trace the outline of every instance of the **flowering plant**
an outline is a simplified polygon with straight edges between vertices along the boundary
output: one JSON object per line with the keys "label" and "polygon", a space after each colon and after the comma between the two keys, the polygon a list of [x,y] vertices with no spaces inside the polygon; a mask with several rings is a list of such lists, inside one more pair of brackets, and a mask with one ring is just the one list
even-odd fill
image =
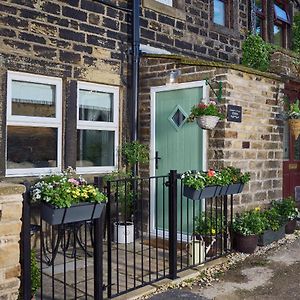
{"label": "flowering plant", "polygon": [[199,104],[195,105],[191,108],[191,113],[189,117],[189,119],[193,121],[196,118],[202,116],[215,116],[221,118],[219,119],[224,119],[224,115],[220,112],[220,108],[217,105],[216,101],[215,101],[212,99],[210,99],[208,103],[200,102]]}
{"label": "flowering plant", "polygon": [[205,216],[205,213],[202,212],[199,216],[194,218],[195,226],[194,235],[211,235],[213,236],[218,234],[224,231],[225,226],[224,224],[224,220],[222,220],[222,218],[218,216],[217,218],[216,213],[217,212],[213,213],[210,217],[210,213]]}
{"label": "flowering plant", "polygon": [[107,196],[100,192],[99,189],[87,183],[81,176],[77,177],[73,169],[69,167],[66,171],[60,174],[54,174],[46,176],[41,177],[40,180],[33,185],[30,190],[31,198],[32,202],[39,202],[41,201],[49,203],[58,208],[62,208],[69,207],[73,204],[82,202],[86,202],[99,203],[107,201]]}
{"label": "flowering plant", "polygon": [[227,185],[235,183],[247,183],[250,179],[250,173],[248,172],[242,173],[239,169],[232,167],[228,167],[218,171],[211,169],[209,169],[208,172],[200,171],[196,172],[188,171],[184,173],[181,177],[183,184],[196,190],[202,189],[206,186],[215,185]]}
{"label": "flowering plant", "polygon": [[241,213],[236,215],[233,221],[232,226],[234,232],[239,233],[245,236],[262,234],[261,233],[265,230],[265,222],[264,217],[263,217],[259,207],[256,207],[255,209]]}
{"label": "flowering plant", "polygon": [[264,230],[271,230],[275,231],[279,230],[282,225],[283,227],[284,221],[284,219],[280,213],[275,207],[272,207],[262,212],[263,223],[264,221],[265,226]]}
{"label": "flowering plant", "polygon": [[280,201],[273,201],[272,203],[272,207],[278,212],[285,222],[291,220],[295,219],[298,215],[298,209],[296,206],[295,200],[293,198],[289,197]]}
{"label": "flowering plant", "polygon": [[183,184],[197,190],[204,188],[205,186],[214,185],[220,185],[221,183],[220,173],[215,171],[211,169],[207,172],[202,171],[194,172],[190,171],[190,170],[184,173],[181,177]]}

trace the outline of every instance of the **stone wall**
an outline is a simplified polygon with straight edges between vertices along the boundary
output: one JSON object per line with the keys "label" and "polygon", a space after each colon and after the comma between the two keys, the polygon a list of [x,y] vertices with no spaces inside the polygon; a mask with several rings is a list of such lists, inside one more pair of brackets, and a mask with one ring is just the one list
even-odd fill
{"label": "stone wall", "polygon": [[244,192],[239,196],[235,196],[235,205],[236,209],[252,206],[258,203],[265,204],[282,197],[282,171],[283,149],[283,124],[279,117],[281,106],[283,84],[279,81],[278,77],[269,74],[261,75],[252,70],[248,70],[244,68],[231,69],[225,66],[209,66],[209,63],[189,62],[188,65],[174,59],[158,58],[145,58],[142,65],[141,98],[140,113],[141,125],[140,132],[141,138],[145,143],[150,143],[150,87],[163,85],[167,83],[170,70],[179,68],[183,74],[178,78],[178,83],[202,80],[208,78],[223,82],[223,105],[229,104],[242,106],[243,112],[242,123],[237,123],[225,121],[220,122],[215,130],[208,131],[208,146],[207,151],[208,167],[219,168],[226,166],[234,166],[251,173],[251,182],[245,186]]}
{"label": "stone wall", "polygon": [[17,299],[19,291],[20,282],[19,278],[20,274],[20,266],[19,262],[20,258],[20,241],[21,223],[20,219],[22,215],[22,194],[25,190],[25,187],[21,185],[10,184],[6,183],[0,183],[0,299]]}

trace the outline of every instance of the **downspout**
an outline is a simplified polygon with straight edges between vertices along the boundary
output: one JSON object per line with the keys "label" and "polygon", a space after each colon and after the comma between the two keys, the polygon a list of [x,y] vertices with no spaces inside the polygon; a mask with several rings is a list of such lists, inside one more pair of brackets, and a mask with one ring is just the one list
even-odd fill
{"label": "downspout", "polygon": [[[138,138],[138,109],[139,105],[138,101],[139,95],[139,74],[140,52],[140,0],[133,0],[133,27],[132,50],[132,82],[131,86],[132,88],[131,95],[132,93],[131,102],[131,141],[136,141]],[[138,167],[136,163],[133,169],[133,175],[136,176],[138,171]]]}

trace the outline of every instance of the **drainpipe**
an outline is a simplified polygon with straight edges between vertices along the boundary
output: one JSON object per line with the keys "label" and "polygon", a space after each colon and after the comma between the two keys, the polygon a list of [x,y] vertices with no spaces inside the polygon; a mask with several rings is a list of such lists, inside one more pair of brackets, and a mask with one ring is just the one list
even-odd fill
{"label": "drainpipe", "polygon": [[[133,0],[133,28],[132,51],[132,81],[131,88],[132,86],[131,96],[132,94],[131,101],[131,141],[136,141],[138,138],[138,107],[139,85],[139,74],[140,52],[140,0]],[[133,175],[136,176],[137,174],[137,164],[136,164],[133,171]]]}

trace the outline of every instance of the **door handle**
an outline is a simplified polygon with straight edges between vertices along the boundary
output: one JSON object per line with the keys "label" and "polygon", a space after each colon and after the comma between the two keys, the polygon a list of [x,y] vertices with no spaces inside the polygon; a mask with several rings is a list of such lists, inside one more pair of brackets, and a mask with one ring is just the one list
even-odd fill
{"label": "door handle", "polygon": [[155,169],[158,169],[158,161],[162,158],[158,156],[158,151],[156,151],[155,154]]}

